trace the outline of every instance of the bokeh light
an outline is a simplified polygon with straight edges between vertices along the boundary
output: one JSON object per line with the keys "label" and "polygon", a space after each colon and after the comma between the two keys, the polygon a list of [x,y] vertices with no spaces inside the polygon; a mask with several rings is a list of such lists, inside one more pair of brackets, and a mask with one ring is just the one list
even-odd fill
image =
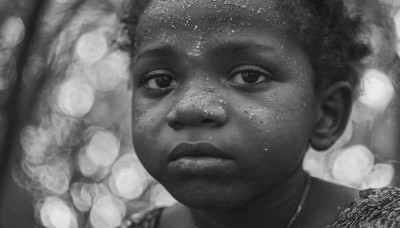
{"label": "bokeh light", "polygon": [[70,2],[72,0],[53,0],[56,2],[62,4]]}
{"label": "bokeh light", "polygon": [[398,39],[400,39],[400,8],[399,11],[398,9],[396,13],[395,13],[393,18],[395,27],[396,34]]}
{"label": "bokeh light", "polygon": [[82,175],[96,179],[102,178],[105,174],[103,175],[100,174],[103,173],[99,166],[94,163],[89,157],[87,153],[87,150],[83,149],[78,153],[78,161],[77,161],[79,169]]}
{"label": "bokeh light", "polygon": [[375,164],[371,172],[366,176],[364,178],[362,181],[360,188],[362,189],[375,188],[381,188],[390,185],[394,176],[395,171],[393,166],[390,164],[386,164],[380,163],[382,164]]}
{"label": "bokeh light", "polygon": [[92,209],[90,213],[90,222],[94,228],[110,228],[119,227],[124,217],[126,212],[126,208],[123,202],[119,199],[110,195],[104,195],[106,196],[101,196],[96,199]]}
{"label": "bokeh light", "polygon": [[333,154],[329,161],[332,172],[332,176],[338,182],[352,186],[358,187],[364,177],[372,170],[374,163],[374,157],[372,153],[369,149],[364,146],[360,145],[356,145],[336,152]]}
{"label": "bokeh light", "polygon": [[20,136],[20,143],[25,153],[25,156],[27,156],[30,162],[37,163],[41,163],[44,159],[46,155],[47,148],[51,141],[51,139],[48,134],[47,134],[42,130],[32,126],[27,126],[22,129]]}
{"label": "bokeh light", "polygon": [[68,116],[63,115],[54,111],[52,111],[50,117],[52,126],[50,130],[51,130],[52,135],[53,143],[60,147],[69,143],[72,147],[76,143],[71,140],[68,141],[68,139],[71,139],[71,133],[75,133],[77,126],[79,122],[78,119]]}
{"label": "bokeh light", "polygon": [[76,117],[81,117],[88,113],[92,106],[94,102],[95,95],[93,89],[86,83],[82,80],[74,77],[75,78],[70,78],[63,82],[59,88],[57,99],[57,107],[64,113],[71,116]]}
{"label": "bokeh light", "polygon": [[152,202],[154,207],[166,207],[171,206],[177,202],[164,187],[160,184],[156,184],[151,190],[150,195],[151,202]]}
{"label": "bokeh light", "polygon": [[118,156],[120,147],[120,143],[113,133],[105,131],[99,131],[92,137],[89,143],[86,148],[87,153],[88,157],[95,165],[103,167],[107,167],[111,165],[115,160]]}
{"label": "bokeh light", "polygon": [[120,53],[112,53],[106,56],[103,60],[99,61],[89,68],[87,69],[86,76],[91,86],[95,89],[101,91],[108,91],[116,89],[118,85],[127,80],[128,71],[127,70],[127,66],[128,66],[126,58]]}
{"label": "bokeh light", "polygon": [[25,32],[25,28],[23,23],[20,17],[15,16],[11,16],[13,17],[9,17],[5,22],[4,21],[0,28],[0,49],[9,48],[13,48],[16,46],[23,40]]}
{"label": "bokeh light", "polygon": [[93,63],[82,62],[71,64],[67,72],[67,77],[86,79],[88,84],[94,89],[100,91],[110,91],[116,89],[118,86],[127,81],[129,75],[127,66],[129,61],[126,52],[125,54],[119,51],[115,52],[112,52],[106,55],[103,59]]}
{"label": "bokeh light", "polygon": [[110,178],[110,187],[113,193],[118,196],[124,199],[134,199],[138,197],[142,194],[146,187],[148,179],[148,176],[140,164],[135,154],[130,153],[120,157],[114,165],[112,169],[112,174]]}
{"label": "bokeh light", "polygon": [[[83,227],[88,228],[119,227],[123,219],[137,212],[151,208],[169,206],[177,201],[143,169],[134,151],[131,138],[129,103],[132,93],[126,89],[130,71],[130,54],[122,50],[129,41],[123,32],[124,26],[119,19],[124,0],[96,1],[52,0],[38,23],[40,28],[32,35],[34,46],[26,57],[22,77],[26,87],[34,87],[43,81],[37,107],[32,111],[33,121],[22,128],[19,140],[23,150],[21,166],[23,171],[29,178],[23,185],[31,192],[42,222],[44,227],[67,228]],[[354,103],[351,119],[344,133],[328,151],[314,151],[311,147],[304,160],[304,169],[313,176],[362,189],[389,185],[393,179],[395,163],[390,162],[398,151],[394,144],[396,133],[389,127],[398,123],[394,118],[391,122],[384,121],[393,108],[394,86],[391,80],[396,81],[396,69],[390,69],[394,64],[395,50],[400,57],[400,0],[381,0],[381,4],[390,4],[388,23],[369,23],[369,40],[373,49],[371,60],[367,59],[370,69],[364,73],[361,88],[363,93]],[[0,91],[4,94],[11,90],[16,78],[16,60],[20,59],[18,46],[24,38],[25,28],[22,20],[27,14],[18,16],[4,16],[0,28]],[[386,26],[394,26],[391,31]]]}
{"label": "bokeh light", "polygon": [[329,179],[327,176],[328,174],[326,166],[327,166],[326,161],[326,153],[319,151],[315,151],[314,149],[310,148],[307,152],[304,159],[303,164],[303,169],[308,172],[312,176],[325,179]]}
{"label": "bokeh light", "polygon": [[78,228],[78,224],[76,216],[72,208],[70,208],[66,202],[59,198],[55,197],[49,197],[45,199],[43,204],[40,210],[40,215],[41,221],[44,226],[48,228]]}
{"label": "bokeh light", "polygon": [[93,184],[86,183],[82,182],[75,182],[71,187],[70,189],[71,195],[74,205],[78,210],[83,211],[89,211],[91,208],[93,201],[91,192],[92,186]]}
{"label": "bokeh light", "polygon": [[395,13],[393,18],[394,22],[395,29],[397,37],[397,41],[395,47],[397,55],[400,57],[400,9],[398,9],[396,13]]}
{"label": "bokeh light", "polygon": [[76,46],[76,52],[81,61],[87,61],[91,62],[96,61],[103,57],[103,56],[107,51],[107,39],[103,33],[98,31],[94,31],[92,32],[83,34],[78,40]]}
{"label": "bokeh light", "polygon": [[64,160],[58,159],[59,160],[54,160],[46,164],[41,166],[37,171],[36,169],[36,175],[38,176],[39,180],[45,188],[56,194],[61,195],[69,190],[69,181],[71,177],[68,163]]}
{"label": "bokeh light", "polygon": [[359,101],[372,108],[379,110],[386,108],[389,103],[392,99],[394,95],[394,89],[392,84],[388,77],[383,73],[375,69],[371,69],[366,72],[362,80],[363,91],[360,97],[359,96]]}

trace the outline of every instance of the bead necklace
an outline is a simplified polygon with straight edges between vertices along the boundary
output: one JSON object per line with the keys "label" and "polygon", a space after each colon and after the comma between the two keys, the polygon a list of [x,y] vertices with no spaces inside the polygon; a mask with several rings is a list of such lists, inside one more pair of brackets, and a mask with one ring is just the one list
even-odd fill
{"label": "bead necklace", "polygon": [[287,228],[291,228],[294,223],[298,217],[301,212],[308,194],[311,184],[311,176],[309,175],[307,175],[307,182],[302,194],[302,196],[296,211],[295,213],[290,220],[288,224]]}
{"label": "bead necklace", "polygon": [[[147,222],[151,223],[152,222],[158,221],[159,218],[163,209],[164,208],[157,208],[159,209],[154,209],[147,213],[138,213],[131,216],[130,219],[124,222],[121,227],[122,228],[137,227],[137,226],[141,227],[145,226],[146,227]],[[287,228],[291,228],[301,212],[304,205],[306,199],[308,195],[311,184],[311,176],[307,174],[307,182],[305,187],[303,191],[301,199],[295,213],[291,218],[287,226]],[[153,219],[157,217],[156,221]],[[196,228],[198,228],[197,225]],[[143,218],[146,217],[148,218]]]}

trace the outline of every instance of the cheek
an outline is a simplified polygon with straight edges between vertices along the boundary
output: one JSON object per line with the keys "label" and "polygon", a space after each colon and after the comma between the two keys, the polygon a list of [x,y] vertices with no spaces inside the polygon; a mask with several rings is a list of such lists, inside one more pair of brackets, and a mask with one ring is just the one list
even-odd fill
{"label": "cheek", "polygon": [[139,99],[133,99],[132,106],[132,135],[133,143],[136,153],[138,157],[150,174],[153,174],[157,168],[158,154],[160,150],[157,146],[157,141],[159,132],[162,125],[161,124],[164,119],[166,115],[164,110],[155,108],[155,107],[150,108],[149,104],[145,102],[139,102]]}
{"label": "cheek", "polygon": [[168,104],[155,104],[155,102],[149,99],[140,98],[140,94],[135,96],[132,101],[132,134],[138,136],[144,135],[150,138],[154,136],[154,133],[158,132],[160,129],[162,121],[164,121],[167,114],[168,110],[167,111]]}
{"label": "cheek", "polygon": [[251,102],[243,100],[235,103],[247,105],[236,105],[236,110],[235,118],[238,126],[236,130],[241,132],[240,138],[242,138],[242,147],[241,151],[248,151],[242,158],[246,162],[245,166],[249,174],[257,172],[262,173],[259,169],[277,173],[289,171],[291,166],[293,168],[299,164],[303,155],[307,148],[311,130],[311,113],[309,107],[303,105],[304,102],[310,102],[310,98],[308,94],[300,93],[305,95],[303,97],[298,93],[287,93],[282,90],[283,92],[278,91],[270,96],[266,96],[261,99],[254,100]]}

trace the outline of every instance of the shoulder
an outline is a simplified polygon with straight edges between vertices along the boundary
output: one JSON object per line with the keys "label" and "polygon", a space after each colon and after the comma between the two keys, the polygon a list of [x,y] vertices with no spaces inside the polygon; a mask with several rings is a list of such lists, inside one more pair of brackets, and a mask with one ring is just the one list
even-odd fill
{"label": "shoulder", "polygon": [[159,223],[160,218],[164,208],[155,208],[153,209],[133,214],[129,219],[122,224],[121,228],[157,228]]}
{"label": "shoulder", "polygon": [[318,228],[325,227],[333,223],[337,219],[340,214],[348,205],[352,200],[358,196],[358,191],[354,189],[334,183],[329,182],[316,178],[312,178],[311,187],[302,211],[294,227],[299,227]]}
{"label": "shoulder", "polygon": [[388,187],[378,189],[371,189],[360,191],[359,196],[354,199],[344,211],[340,213],[339,217],[333,225],[329,226],[330,228],[351,227],[369,228],[370,227],[386,228],[393,227],[400,227],[400,188]]}

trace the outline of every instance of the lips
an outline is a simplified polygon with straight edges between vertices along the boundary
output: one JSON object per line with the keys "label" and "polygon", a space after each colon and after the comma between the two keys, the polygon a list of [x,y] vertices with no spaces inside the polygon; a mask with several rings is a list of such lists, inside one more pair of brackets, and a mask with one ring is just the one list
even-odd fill
{"label": "lips", "polygon": [[226,159],[231,159],[231,156],[209,143],[201,142],[203,143],[197,143],[193,144],[189,143],[181,143],[176,146],[169,154],[168,159],[169,157],[169,161],[175,161],[179,159],[187,157],[196,158],[202,158],[202,157]]}
{"label": "lips", "polygon": [[209,143],[197,143],[193,144],[189,143],[181,143],[176,146],[168,155],[169,162],[168,167],[170,172],[180,175],[195,177],[195,176],[205,178],[203,177],[214,178],[225,176],[234,173],[235,169],[235,163],[230,155],[219,149],[213,145]]}

